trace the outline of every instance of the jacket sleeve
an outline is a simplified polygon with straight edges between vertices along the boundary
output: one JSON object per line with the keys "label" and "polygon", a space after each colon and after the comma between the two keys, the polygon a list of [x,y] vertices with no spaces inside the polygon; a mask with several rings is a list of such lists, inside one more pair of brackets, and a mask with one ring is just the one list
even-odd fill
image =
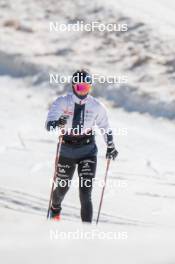
{"label": "jacket sleeve", "polygon": [[52,104],[49,110],[45,124],[45,127],[47,127],[47,123],[50,121],[54,121],[59,119],[60,117],[64,112],[64,104],[63,97],[58,97]]}
{"label": "jacket sleeve", "polygon": [[102,104],[100,104],[98,110],[98,114],[96,120],[96,124],[99,128],[101,132],[104,137],[105,142],[108,144],[112,142],[113,142],[113,137],[111,127],[110,127],[108,118],[107,111],[104,105]]}

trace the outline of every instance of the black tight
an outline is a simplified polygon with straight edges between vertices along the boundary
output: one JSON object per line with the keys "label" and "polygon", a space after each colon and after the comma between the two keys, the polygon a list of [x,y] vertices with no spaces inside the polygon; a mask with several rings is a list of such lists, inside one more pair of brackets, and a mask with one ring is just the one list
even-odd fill
{"label": "black tight", "polygon": [[97,160],[96,156],[89,157],[82,159],[75,160],[67,158],[61,156],[58,164],[57,171],[57,186],[54,190],[53,192],[52,203],[52,209],[56,212],[60,213],[61,209],[61,204],[66,194],[69,189],[72,178],[75,171],[76,165],[77,164],[78,165],[79,185],[79,195],[81,206],[81,217],[82,221],[86,222],[90,222],[92,221],[93,211],[91,196],[93,184],[93,178],[95,177]]}

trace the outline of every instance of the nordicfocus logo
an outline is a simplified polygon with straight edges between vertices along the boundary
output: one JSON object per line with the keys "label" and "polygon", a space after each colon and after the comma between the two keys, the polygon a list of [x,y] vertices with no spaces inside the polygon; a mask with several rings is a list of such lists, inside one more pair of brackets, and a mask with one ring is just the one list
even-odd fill
{"label": "nordicfocus logo", "polygon": [[128,31],[128,25],[125,23],[118,24],[114,23],[109,23],[105,24],[101,22],[97,21],[93,21],[88,23],[86,23],[83,21],[77,21],[77,22],[72,24],[60,23],[57,20],[56,22],[50,21],[49,24],[49,31],[52,32],[81,32],[85,31],[88,32],[92,32],[96,31],[103,32],[107,31],[110,32],[124,32]]}
{"label": "nordicfocus logo", "polygon": [[[92,84],[93,83],[98,83],[102,84],[106,83],[111,84],[125,84],[128,82],[128,78],[127,75],[120,75],[122,74],[114,75],[105,75],[97,73],[95,73],[91,75]],[[49,83],[52,85],[59,84],[72,83],[72,75],[64,75],[60,74],[57,72],[49,73]]]}
{"label": "nordicfocus logo", "polygon": [[[106,130],[107,129],[101,128],[97,128],[97,126],[90,127],[84,128],[84,126],[82,125],[79,126],[74,128],[70,127],[65,127],[65,129],[61,129],[56,128],[50,131],[49,133],[55,133],[59,132],[60,135],[65,136],[63,135],[77,136],[84,135],[89,136],[94,135],[106,136],[106,134],[110,135],[111,134],[115,136],[127,136],[128,134],[128,129],[125,127],[118,128],[114,127],[111,127]],[[64,165],[67,166],[69,165]],[[63,167],[64,169],[64,166]]]}
{"label": "nordicfocus logo", "polygon": [[[79,177],[72,180],[70,179],[68,179],[68,175],[64,174],[57,174],[57,176],[58,176],[54,182],[54,184],[55,188],[59,186],[62,187],[68,187],[72,186],[72,188],[76,188],[81,187],[91,188],[92,186],[98,188],[103,188],[104,186],[105,185],[106,187],[106,195],[113,196],[120,188],[121,192],[122,190],[126,190],[127,187],[128,189],[128,182],[125,180],[111,179],[107,179],[109,180],[105,184],[104,179],[95,179],[97,178],[90,179],[85,176],[90,176],[91,174],[87,168],[87,172],[83,172],[79,174]],[[52,186],[53,179],[50,179],[50,186]]]}
{"label": "nordicfocus logo", "polygon": [[107,232],[99,230],[100,229],[94,229],[87,231],[82,230],[84,229],[77,229],[74,231],[63,231],[50,229],[50,239],[53,240],[82,240],[80,239],[87,240],[92,240],[96,239],[103,240],[127,240],[128,238],[128,233],[123,231],[122,232],[112,231],[107,231]]}

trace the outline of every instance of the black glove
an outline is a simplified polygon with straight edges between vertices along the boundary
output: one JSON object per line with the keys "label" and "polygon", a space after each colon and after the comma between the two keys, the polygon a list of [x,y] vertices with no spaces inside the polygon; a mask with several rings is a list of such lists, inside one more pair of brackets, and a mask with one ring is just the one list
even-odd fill
{"label": "black glove", "polygon": [[57,120],[51,121],[50,120],[47,124],[47,130],[49,131],[56,128],[57,127],[64,127],[67,123],[67,121],[68,117],[63,115]]}
{"label": "black glove", "polygon": [[67,123],[68,116],[64,115],[62,115],[57,122],[58,122],[58,127],[64,127]]}
{"label": "black glove", "polygon": [[109,145],[107,146],[106,159],[111,159],[115,160],[116,156],[117,158],[118,152],[116,149],[114,144]]}

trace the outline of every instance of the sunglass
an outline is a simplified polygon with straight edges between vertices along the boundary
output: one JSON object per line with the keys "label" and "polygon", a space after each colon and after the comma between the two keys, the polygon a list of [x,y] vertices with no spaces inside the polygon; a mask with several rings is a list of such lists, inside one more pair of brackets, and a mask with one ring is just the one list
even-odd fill
{"label": "sunglass", "polygon": [[80,95],[85,95],[89,93],[91,89],[91,85],[87,83],[77,83],[79,84],[74,84],[74,86],[75,92],[79,94]]}

